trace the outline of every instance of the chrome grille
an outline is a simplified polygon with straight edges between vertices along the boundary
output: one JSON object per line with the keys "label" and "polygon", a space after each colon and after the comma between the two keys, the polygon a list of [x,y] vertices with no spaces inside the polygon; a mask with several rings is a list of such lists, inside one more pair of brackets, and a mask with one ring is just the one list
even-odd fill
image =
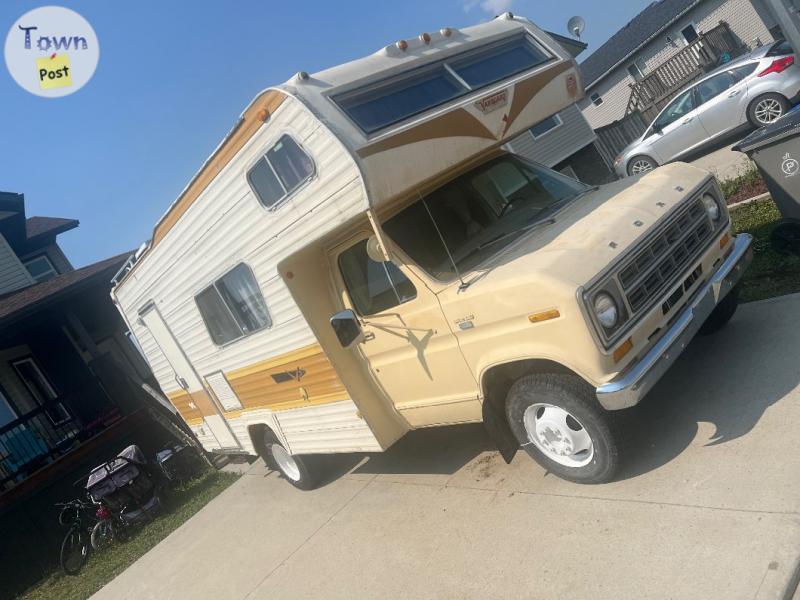
{"label": "chrome grille", "polygon": [[663,230],[627,263],[620,269],[618,278],[631,309],[634,313],[646,306],[660,294],[681,275],[713,235],[713,230],[702,201],[697,200],[676,219]]}

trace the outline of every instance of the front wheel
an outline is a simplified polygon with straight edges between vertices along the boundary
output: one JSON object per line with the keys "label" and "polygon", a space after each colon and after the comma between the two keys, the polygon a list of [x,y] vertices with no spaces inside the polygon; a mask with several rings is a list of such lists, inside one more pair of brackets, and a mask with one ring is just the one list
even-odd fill
{"label": "front wheel", "polygon": [[791,105],[784,96],[776,93],[768,93],[760,96],[753,100],[749,106],[747,116],[751,124],[756,127],[761,127],[772,123],[785,114]]}
{"label": "front wheel", "polygon": [[656,161],[650,157],[645,155],[639,155],[631,159],[628,164],[627,171],[629,176],[634,176],[646,173],[653,170],[659,166]]}
{"label": "front wheel", "polygon": [[93,550],[98,551],[108,548],[113,542],[115,538],[115,534],[113,521],[109,519],[104,519],[99,521],[93,526],[90,537],[91,545]]}
{"label": "front wheel", "polygon": [[587,484],[606,483],[614,478],[620,462],[620,448],[618,437],[613,430],[611,417],[599,404],[591,387],[577,376],[566,374],[535,374],[522,377],[513,385],[507,396],[506,411],[508,422],[518,441],[531,457],[547,470],[566,480]]}
{"label": "front wheel", "polygon": [[267,440],[268,463],[279,471],[285,479],[295,487],[302,490],[310,490],[314,488],[316,484],[316,480],[311,472],[308,468],[304,459],[300,456],[290,454],[288,450],[276,440]]}
{"label": "front wheel", "polygon": [[63,571],[68,575],[77,575],[80,571],[85,563],[89,552],[89,541],[88,536],[78,525],[71,528],[65,537],[62,543],[60,555],[60,564]]}

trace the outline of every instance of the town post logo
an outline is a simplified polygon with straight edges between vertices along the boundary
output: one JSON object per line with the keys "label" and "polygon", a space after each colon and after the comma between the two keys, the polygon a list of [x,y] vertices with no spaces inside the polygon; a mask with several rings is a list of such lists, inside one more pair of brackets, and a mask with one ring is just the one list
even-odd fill
{"label": "town post logo", "polygon": [[47,97],[59,97],[74,93],[86,84],[94,74],[99,57],[99,46],[96,34],[90,24],[79,14],[69,9],[56,6],[46,6],[29,11],[21,16],[11,27],[6,38],[5,49],[6,64],[11,75],[22,88],[36,95]]}

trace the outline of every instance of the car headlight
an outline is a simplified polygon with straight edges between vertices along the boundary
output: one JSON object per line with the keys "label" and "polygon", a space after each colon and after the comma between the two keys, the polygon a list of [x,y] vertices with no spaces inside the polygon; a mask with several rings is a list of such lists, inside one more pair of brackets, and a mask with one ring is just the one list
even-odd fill
{"label": "car headlight", "polygon": [[721,212],[718,204],[715,198],[709,193],[705,193],[701,198],[707,212],[713,223],[718,223],[721,216]]}
{"label": "car headlight", "polygon": [[598,321],[605,329],[611,329],[617,325],[619,318],[619,313],[617,305],[613,298],[608,294],[604,292],[600,292],[595,296],[593,306]]}

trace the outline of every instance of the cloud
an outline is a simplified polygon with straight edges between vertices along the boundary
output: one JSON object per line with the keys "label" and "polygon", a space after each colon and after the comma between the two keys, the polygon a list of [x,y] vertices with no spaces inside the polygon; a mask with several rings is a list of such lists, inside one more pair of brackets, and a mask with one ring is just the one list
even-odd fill
{"label": "cloud", "polygon": [[465,12],[469,12],[476,7],[479,7],[484,11],[494,16],[509,11],[515,0],[467,0],[464,5]]}

